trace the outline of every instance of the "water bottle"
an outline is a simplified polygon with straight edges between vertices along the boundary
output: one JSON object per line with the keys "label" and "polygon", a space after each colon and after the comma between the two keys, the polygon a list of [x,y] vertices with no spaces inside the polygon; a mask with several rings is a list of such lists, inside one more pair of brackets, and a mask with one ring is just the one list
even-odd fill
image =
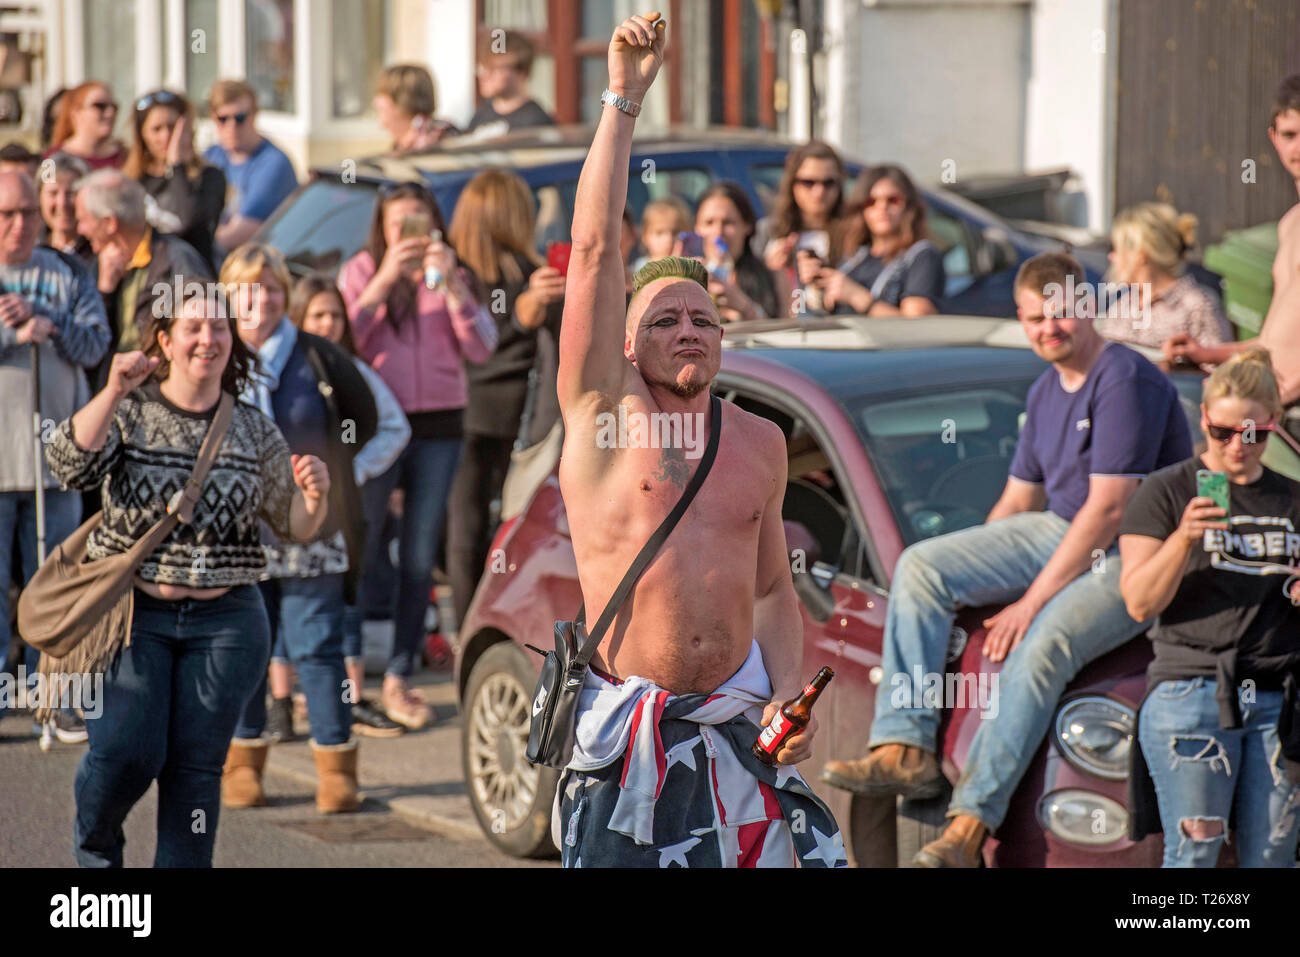
{"label": "water bottle", "polygon": [[[435,266],[430,265],[425,267],[424,274],[424,283],[427,290],[434,290],[438,288],[443,284],[444,278],[440,270]],[[440,244],[442,241],[442,231],[434,229],[429,237],[432,244]]]}
{"label": "water bottle", "polygon": [[730,282],[734,272],[734,263],[730,255],[728,243],[721,237],[715,237],[712,242],[711,254],[706,264],[706,268],[713,278],[722,283]]}

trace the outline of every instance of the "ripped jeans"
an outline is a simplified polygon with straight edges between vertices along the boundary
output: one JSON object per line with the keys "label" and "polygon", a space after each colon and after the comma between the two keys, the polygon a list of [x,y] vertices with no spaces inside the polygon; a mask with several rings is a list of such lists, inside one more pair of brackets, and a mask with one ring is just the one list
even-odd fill
{"label": "ripped jeans", "polygon": [[[1200,677],[1160,683],[1147,698],[1140,713],[1139,738],[1157,794],[1164,837],[1163,867],[1215,867],[1232,818],[1240,867],[1294,867],[1300,822],[1300,789],[1290,784],[1281,766],[1277,724],[1283,692],[1242,688],[1239,699],[1242,727],[1234,729],[1220,728],[1213,678]],[[1191,837],[1181,824],[1190,819],[1218,825],[1218,833],[1204,838]]]}

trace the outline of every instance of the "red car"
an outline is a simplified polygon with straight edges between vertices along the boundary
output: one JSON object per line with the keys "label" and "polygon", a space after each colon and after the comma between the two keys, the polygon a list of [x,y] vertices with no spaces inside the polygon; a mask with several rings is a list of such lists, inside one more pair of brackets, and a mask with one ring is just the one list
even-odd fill
{"label": "red car", "polygon": [[[903,548],[916,541],[981,523],[1002,489],[1017,440],[1028,388],[1046,365],[1032,353],[1015,321],[962,317],[886,320],[837,317],[802,326],[781,319],[728,328],[716,392],[729,401],[779,424],[788,439],[789,477],[783,510],[804,627],[804,675],[830,664],[837,676],[817,707],[821,725],[813,757],[800,768],[848,833],[859,865],[889,866],[905,862],[941,829],[947,796],[925,802],[857,799],[818,780],[824,761],[863,754],[881,677],[881,645],[892,570]],[[490,841],[515,855],[551,854],[550,815],[557,774],[525,762],[530,706],[541,659],[522,644],[549,646],[554,621],[573,617],[582,600],[557,473],[558,429],[549,445],[535,447],[513,467],[503,499],[503,520],[461,634],[456,668],[464,723],[464,771],[471,802]],[[985,863],[1001,866],[1157,866],[1162,852],[1158,836],[1136,844],[1127,839],[1126,780],[1134,714],[1143,692],[1150,647],[1143,636],[1093,663],[1070,684],[1040,750],[1016,793],[1004,824],[985,845]],[[949,664],[973,692],[983,673],[999,670],[982,656],[983,620],[995,609],[971,609],[959,616],[950,647]],[[947,712],[940,735],[945,772],[955,782],[979,720],[980,700],[972,693],[966,707]],[[1195,431],[1200,376],[1174,375]]]}

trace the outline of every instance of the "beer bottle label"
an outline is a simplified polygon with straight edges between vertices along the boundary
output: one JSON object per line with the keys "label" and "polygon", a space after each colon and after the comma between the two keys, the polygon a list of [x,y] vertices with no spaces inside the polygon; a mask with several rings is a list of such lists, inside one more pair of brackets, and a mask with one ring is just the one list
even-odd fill
{"label": "beer bottle label", "polygon": [[810,682],[805,688],[802,695],[811,695],[815,690],[813,683]]}
{"label": "beer bottle label", "polygon": [[790,728],[790,724],[781,711],[777,711],[768,726],[764,728],[760,735],[759,741],[762,748],[769,753],[774,754],[779,748],[780,743],[786,735]]}

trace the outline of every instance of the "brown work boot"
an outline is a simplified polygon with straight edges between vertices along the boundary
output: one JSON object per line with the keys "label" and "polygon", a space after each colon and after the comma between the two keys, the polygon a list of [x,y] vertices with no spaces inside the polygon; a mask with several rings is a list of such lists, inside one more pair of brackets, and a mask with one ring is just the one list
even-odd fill
{"label": "brown work boot", "polygon": [[980,849],[987,832],[985,826],[975,816],[960,814],[953,817],[940,837],[922,848],[913,859],[913,866],[936,868],[975,868],[981,864]]}
{"label": "brown work boot", "polygon": [[319,780],[316,796],[317,813],[326,814],[357,811],[361,803],[358,793],[357,776],[358,742],[354,739],[346,743],[329,746],[318,745],[313,739],[311,745]]}
{"label": "brown work boot", "polygon": [[911,798],[927,798],[939,795],[943,790],[944,778],[935,755],[921,748],[899,744],[886,744],[873,749],[866,757],[851,761],[828,761],[821,774],[821,780],[860,795],[875,796],[898,794]]}
{"label": "brown work boot", "polygon": [[262,784],[262,774],[268,752],[268,741],[264,739],[232,739],[221,778],[221,804],[228,808],[245,808],[261,806],[266,804]]}

